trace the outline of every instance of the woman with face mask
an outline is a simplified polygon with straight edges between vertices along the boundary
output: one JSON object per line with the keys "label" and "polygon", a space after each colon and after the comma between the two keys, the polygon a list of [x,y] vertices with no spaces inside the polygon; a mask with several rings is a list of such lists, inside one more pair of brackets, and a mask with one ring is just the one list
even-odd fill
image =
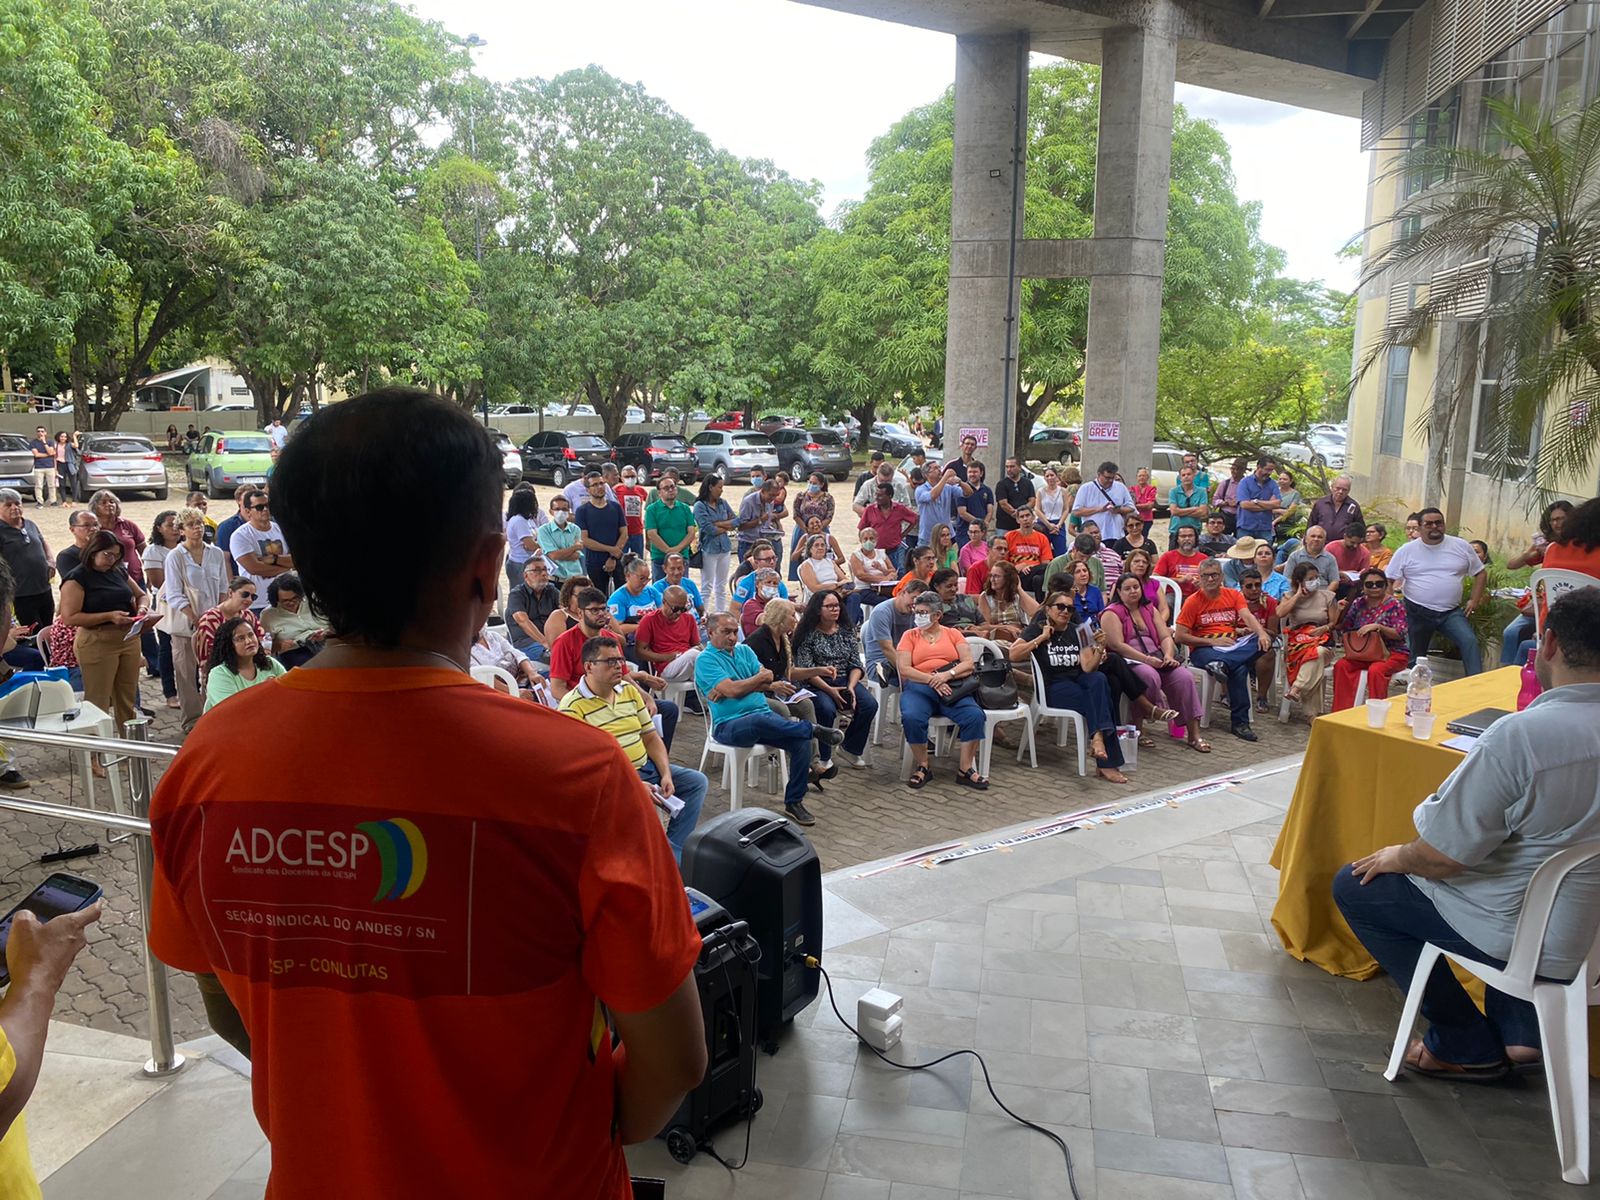
{"label": "woman with face mask", "polygon": [[923,591],[913,601],[913,626],[897,645],[898,671],[902,686],[900,708],[905,741],[916,764],[908,785],[915,790],[924,786],[931,776],[927,746],[929,720],[934,716],[945,716],[957,725],[960,747],[956,782],[976,790],[987,791],[990,781],[978,774],[974,764],[984,736],[987,721],[974,696],[952,698],[952,685],[970,675],[975,667],[965,636],[941,623],[945,607],[936,592]]}
{"label": "woman with face mask", "polygon": [[790,538],[788,579],[797,582],[799,566],[804,554],[799,543],[814,532],[811,525],[813,518],[821,518],[821,528],[815,532],[828,532],[835,514],[835,498],[829,493],[826,476],[819,472],[811,472],[805,490],[794,503],[793,514],[796,521]]}
{"label": "woman with face mask", "polygon": [[1303,561],[1296,565],[1290,578],[1291,590],[1278,606],[1277,614],[1284,635],[1286,676],[1289,686],[1284,698],[1301,705],[1308,718],[1318,715],[1322,708],[1323,677],[1330,655],[1328,641],[1341,616],[1342,606],[1321,578],[1315,563]]}
{"label": "woman with face mask", "polygon": [[749,600],[745,602],[741,610],[741,627],[747,640],[751,635],[760,621],[763,611],[770,602],[779,597],[779,574],[775,568],[760,568],[755,572],[756,580]]}
{"label": "woman with face mask", "polygon": [[876,532],[869,527],[861,530],[859,547],[850,557],[848,563],[850,574],[854,581],[854,589],[845,595],[846,609],[850,621],[854,626],[861,623],[867,610],[890,595],[899,576],[889,555],[877,546]]}

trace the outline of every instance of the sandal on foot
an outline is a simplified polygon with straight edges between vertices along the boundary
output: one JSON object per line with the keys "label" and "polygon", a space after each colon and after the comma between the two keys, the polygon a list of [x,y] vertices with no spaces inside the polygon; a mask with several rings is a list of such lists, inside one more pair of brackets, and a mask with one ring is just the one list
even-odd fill
{"label": "sandal on foot", "polygon": [[1137,743],[1139,747],[1146,748],[1154,747],[1156,743],[1154,737],[1148,734],[1141,732],[1138,736]]}
{"label": "sandal on foot", "polygon": [[1455,1064],[1439,1059],[1428,1050],[1421,1038],[1413,1038],[1407,1047],[1402,1063],[1408,1071],[1419,1075],[1465,1083],[1492,1083],[1500,1080],[1510,1073],[1512,1067],[1503,1059],[1496,1063],[1482,1064]]}
{"label": "sandal on foot", "polygon": [[977,774],[975,767],[970,767],[964,770],[958,770],[955,775],[958,783],[976,790],[985,791],[989,789],[989,780]]}
{"label": "sandal on foot", "polygon": [[1152,711],[1151,718],[1157,721],[1168,723],[1175,722],[1180,718],[1180,714],[1175,710],[1168,708],[1159,708]]}
{"label": "sandal on foot", "polygon": [[1185,739],[1185,745],[1199,753],[1206,754],[1211,752],[1212,748],[1210,744],[1202,738]]}
{"label": "sandal on foot", "polygon": [[916,767],[908,780],[908,786],[914,789],[920,789],[926,784],[931,776],[931,769],[924,764]]}

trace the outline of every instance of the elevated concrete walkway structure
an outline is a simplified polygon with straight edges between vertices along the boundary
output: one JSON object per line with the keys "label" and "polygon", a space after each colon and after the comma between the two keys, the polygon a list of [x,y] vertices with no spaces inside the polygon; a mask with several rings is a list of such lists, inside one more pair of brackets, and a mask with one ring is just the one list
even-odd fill
{"label": "elevated concrete walkway structure", "polygon": [[[950,295],[947,337],[945,419],[950,448],[961,430],[976,430],[992,466],[1012,450],[1016,425],[1020,279],[1086,277],[1091,280],[1087,357],[1084,461],[1088,469],[1108,458],[1131,470],[1148,460],[1153,439],[1174,81],[1356,117],[1382,66],[1387,40],[1406,23],[1418,0],[802,0],[821,7],[949,33],[957,37]],[[1033,51],[1102,65],[1093,239],[1037,242],[1022,239],[1028,56]]]}

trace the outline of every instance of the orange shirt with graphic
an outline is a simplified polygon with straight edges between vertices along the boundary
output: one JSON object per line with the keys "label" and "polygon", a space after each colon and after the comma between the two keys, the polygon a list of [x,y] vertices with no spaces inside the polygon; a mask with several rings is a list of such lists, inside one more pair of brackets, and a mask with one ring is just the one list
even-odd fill
{"label": "orange shirt with graphic", "polygon": [[701,949],[676,866],[644,788],[615,740],[556,711],[509,698],[453,670],[305,668],[251,690],[203,717],[161,780],[151,810],[156,868],[150,938],[156,955],[176,969],[217,974],[252,1037],[254,1110],[273,1147],[268,1200],[457,1195],[623,1198],[631,1188],[615,1125],[615,1065],[602,1005],[633,1013],[661,1005],[689,973]]}
{"label": "orange shirt with graphic", "polygon": [[1019,529],[1006,533],[1006,537],[1011,560],[1020,573],[1043,563],[1051,562],[1053,556],[1053,549],[1047,536],[1038,532],[1023,534]]}
{"label": "orange shirt with graphic", "polygon": [[1175,623],[1183,626],[1193,635],[1205,638],[1238,637],[1245,629],[1241,617],[1247,606],[1242,594],[1235,589],[1222,587],[1215,599],[1208,599],[1203,592],[1198,590],[1185,601]]}

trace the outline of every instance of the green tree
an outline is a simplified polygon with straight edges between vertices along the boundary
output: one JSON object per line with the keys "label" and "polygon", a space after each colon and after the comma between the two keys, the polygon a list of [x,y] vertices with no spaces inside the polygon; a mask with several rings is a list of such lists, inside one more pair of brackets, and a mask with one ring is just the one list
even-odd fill
{"label": "green tree", "polygon": [[[1433,181],[1367,232],[1385,243],[1363,271],[1363,287],[1414,278],[1430,284],[1407,314],[1395,313],[1363,349],[1357,375],[1365,374],[1392,346],[1413,345],[1436,323],[1488,301],[1476,323],[1489,324],[1500,382],[1495,403],[1481,407],[1475,449],[1498,474],[1537,483],[1525,493],[1531,506],[1543,502],[1543,491],[1575,476],[1587,479],[1600,449],[1600,332],[1595,323],[1600,307],[1600,102],[1549,118],[1493,100],[1489,105],[1490,145],[1420,146],[1404,156],[1393,173]],[[1452,430],[1468,420],[1476,366],[1476,351],[1457,369],[1464,386],[1441,392],[1424,420],[1437,456]],[[1439,269],[1492,259],[1493,269],[1440,274]]]}
{"label": "green tree", "polygon": [[1269,429],[1302,431],[1322,415],[1325,399],[1322,380],[1316,368],[1291,347],[1265,345],[1250,338],[1219,349],[1207,347],[1177,347],[1164,351],[1160,363],[1156,425],[1157,438],[1194,450],[1206,459],[1256,455],[1261,449],[1260,434]]}

